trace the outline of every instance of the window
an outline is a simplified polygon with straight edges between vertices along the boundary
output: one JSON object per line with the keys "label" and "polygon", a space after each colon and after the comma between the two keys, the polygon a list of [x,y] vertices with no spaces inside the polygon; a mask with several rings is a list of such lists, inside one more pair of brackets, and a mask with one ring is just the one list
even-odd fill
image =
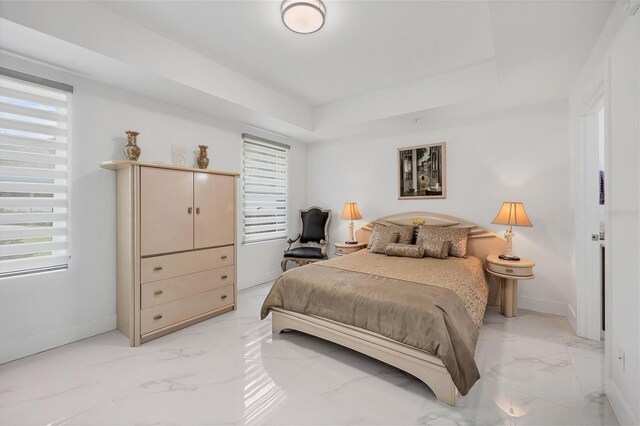
{"label": "window", "polygon": [[64,84],[53,82],[2,68],[0,68],[0,277],[50,269],[65,268],[68,264],[68,167],[69,127],[69,106],[72,88]]}
{"label": "window", "polygon": [[249,135],[243,134],[244,141],[243,156],[243,243],[251,243],[286,238],[287,234],[287,157],[289,146]]}

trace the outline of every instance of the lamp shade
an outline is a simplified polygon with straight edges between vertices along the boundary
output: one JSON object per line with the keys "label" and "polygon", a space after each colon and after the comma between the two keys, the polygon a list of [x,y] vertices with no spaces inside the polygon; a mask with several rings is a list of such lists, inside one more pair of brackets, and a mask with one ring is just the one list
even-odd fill
{"label": "lamp shade", "polygon": [[492,222],[494,224],[516,226],[532,227],[533,226],[529,219],[521,202],[503,202],[502,207]]}
{"label": "lamp shade", "polygon": [[341,217],[341,219],[352,220],[357,220],[362,219],[362,216],[358,208],[357,203],[353,202],[346,202]]}

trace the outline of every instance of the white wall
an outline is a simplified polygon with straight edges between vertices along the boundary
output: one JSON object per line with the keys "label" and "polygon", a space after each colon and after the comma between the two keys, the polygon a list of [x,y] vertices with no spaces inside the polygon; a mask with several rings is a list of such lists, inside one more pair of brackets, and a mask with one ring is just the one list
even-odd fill
{"label": "white wall", "polygon": [[[209,145],[210,169],[241,172],[242,131],[257,132],[250,129],[237,128],[210,117],[95,83],[80,77],[2,54],[1,66],[74,85],[72,120],[71,182],[70,267],[64,271],[2,279],[0,283],[0,363],[96,334],[114,329],[116,322],[116,252],[115,173],[98,168],[101,161],[124,158],[125,130],[133,129],[142,132],[138,139],[142,150],[141,160],[166,163],[171,163],[171,143],[185,144],[189,151],[196,151],[198,144]],[[238,247],[238,288],[244,288],[277,278],[284,242],[279,241]],[[306,145],[281,140],[292,145],[290,153],[290,210],[295,212],[306,205]],[[238,180],[238,223],[241,224],[241,184]],[[289,226],[292,231],[297,227],[296,213],[291,213]],[[237,241],[242,240],[240,227]]]}
{"label": "white wall", "polygon": [[[466,219],[501,234],[505,227],[490,224],[504,200],[523,201],[534,228],[515,228],[514,246],[516,254],[536,260],[535,280],[521,282],[519,289],[520,307],[567,315],[567,291],[572,284],[570,263],[571,247],[569,191],[568,113],[566,102],[560,102],[519,108],[447,123],[439,128],[427,123],[422,131],[413,134],[374,140],[355,140],[315,144],[308,146],[308,203],[332,209],[334,218],[331,228],[331,241],[342,241],[348,238],[348,223],[338,218],[345,201],[357,201],[364,218],[356,227],[380,217],[398,212],[423,211],[446,213]],[[398,200],[397,148],[432,143],[446,141],[447,198],[443,200]]]}
{"label": "white wall", "polygon": [[[610,148],[608,176],[611,188],[608,198],[611,221],[608,245],[611,262],[609,266],[607,328],[606,336],[608,377],[606,384],[606,393],[621,424],[638,424],[640,420],[640,196],[638,189],[640,185],[640,12],[632,17],[623,12],[624,2],[619,2],[614,9],[607,25],[588,63],[582,72],[570,99],[571,119],[574,124],[584,100],[594,88],[603,82],[605,90],[605,108],[608,112],[608,133]],[[576,160],[572,159],[572,175],[577,175]],[[575,153],[578,141],[574,134],[571,141]],[[622,351],[625,355],[625,369],[622,361],[618,358]],[[581,207],[574,205],[575,212]],[[577,304],[574,298],[570,303]]]}

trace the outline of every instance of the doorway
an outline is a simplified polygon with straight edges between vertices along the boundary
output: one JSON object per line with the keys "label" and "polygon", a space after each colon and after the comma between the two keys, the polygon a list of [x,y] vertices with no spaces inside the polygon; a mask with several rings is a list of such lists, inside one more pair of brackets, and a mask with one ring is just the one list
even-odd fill
{"label": "doorway", "polygon": [[577,332],[579,336],[595,340],[603,340],[605,336],[606,324],[608,253],[607,249],[609,225],[608,204],[608,162],[607,113],[602,90],[598,92],[586,106],[584,115],[578,117],[578,171],[577,202],[578,210],[577,230],[580,248],[577,252],[577,293],[578,299]]}

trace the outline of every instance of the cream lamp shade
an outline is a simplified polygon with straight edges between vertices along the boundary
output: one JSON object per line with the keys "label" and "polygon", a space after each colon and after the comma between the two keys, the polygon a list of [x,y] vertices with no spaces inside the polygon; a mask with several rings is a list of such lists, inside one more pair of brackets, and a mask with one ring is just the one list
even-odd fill
{"label": "cream lamp shade", "polygon": [[353,202],[346,202],[340,219],[350,220],[349,228],[350,232],[350,240],[345,243],[350,244],[356,244],[357,242],[354,237],[353,224],[353,220],[358,220],[363,218],[358,208],[357,203]]}
{"label": "cream lamp shade", "polygon": [[521,259],[517,256],[513,255],[513,237],[512,226],[532,227],[533,226],[527,215],[522,202],[503,202],[502,207],[492,222],[493,224],[506,225],[510,227],[505,231],[506,247],[506,252],[498,257],[504,260],[518,261]]}
{"label": "cream lamp shade", "polygon": [[350,220],[358,220],[362,219],[362,216],[358,208],[357,203],[353,202],[348,202],[347,204],[346,202],[341,216],[341,219]]}
{"label": "cream lamp shade", "polygon": [[492,222],[494,224],[514,226],[520,226],[531,227],[533,226],[528,217],[524,208],[523,203],[519,202],[503,202],[502,207]]}

